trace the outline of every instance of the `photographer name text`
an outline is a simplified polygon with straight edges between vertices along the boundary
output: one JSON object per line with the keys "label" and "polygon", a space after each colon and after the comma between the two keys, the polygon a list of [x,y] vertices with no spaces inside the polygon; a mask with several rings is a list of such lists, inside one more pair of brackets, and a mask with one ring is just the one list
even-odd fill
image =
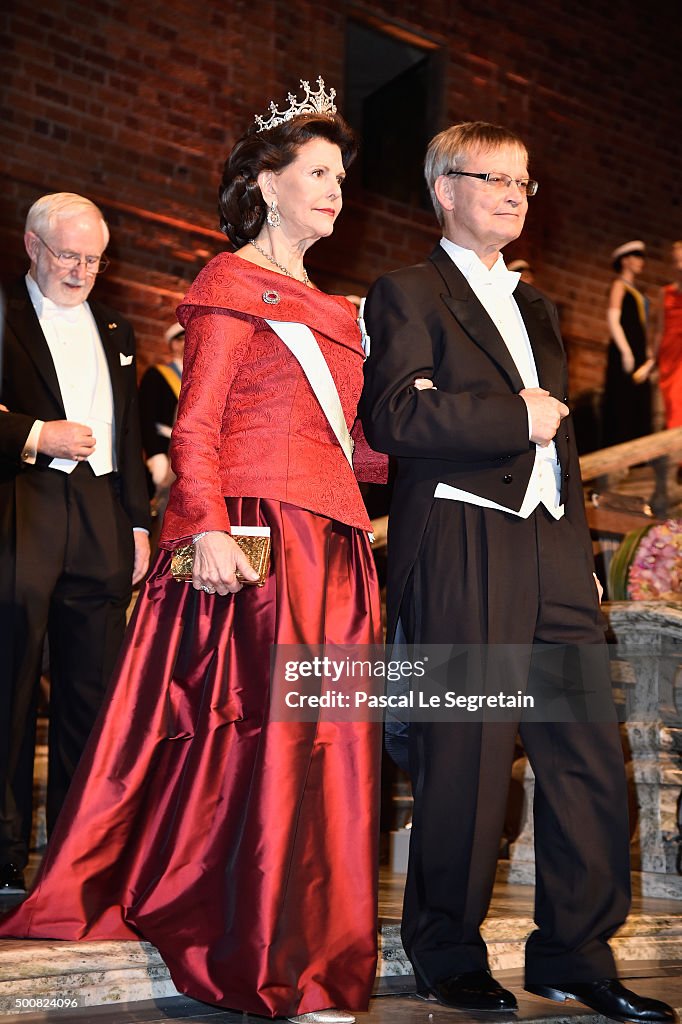
{"label": "photographer name text", "polygon": [[296,690],[287,691],[284,696],[286,707],[293,709],[307,708],[370,709],[416,709],[455,708],[472,712],[479,711],[485,708],[520,709],[535,708],[534,697],[519,690],[516,694],[500,692],[496,694],[463,694],[448,690],[440,695],[412,689],[405,693],[373,693],[361,690],[357,690],[352,693],[330,689],[313,695]]}

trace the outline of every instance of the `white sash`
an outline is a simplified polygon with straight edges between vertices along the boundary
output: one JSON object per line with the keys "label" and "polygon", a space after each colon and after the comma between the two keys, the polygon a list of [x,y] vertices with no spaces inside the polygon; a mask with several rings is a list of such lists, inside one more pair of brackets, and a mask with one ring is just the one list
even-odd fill
{"label": "white sash", "polygon": [[265,320],[290,350],[299,363],[352,469],[353,450],[354,444],[347,427],[339,396],[331,373],[312,331],[303,323]]}

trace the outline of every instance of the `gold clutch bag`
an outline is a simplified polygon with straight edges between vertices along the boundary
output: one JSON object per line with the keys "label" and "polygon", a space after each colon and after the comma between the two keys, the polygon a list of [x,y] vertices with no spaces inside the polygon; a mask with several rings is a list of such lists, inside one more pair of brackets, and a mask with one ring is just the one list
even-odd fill
{"label": "gold clutch bag", "polygon": [[[269,571],[271,544],[269,527],[233,527],[231,535],[248,559],[252,567],[258,574],[258,580],[247,580],[237,570],[236,579],[244,585],[264,586]],[[171,575],[177,582],[191,582],[192,578],[195,547],[192,543],[175,549],[172,553],[171,562]]]}

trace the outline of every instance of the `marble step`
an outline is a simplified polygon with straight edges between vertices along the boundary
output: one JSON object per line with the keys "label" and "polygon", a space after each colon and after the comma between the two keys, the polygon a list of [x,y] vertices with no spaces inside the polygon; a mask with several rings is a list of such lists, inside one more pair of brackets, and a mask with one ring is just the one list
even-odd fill
{"label": "marble step", "polygon": [[[120,1004],[178,996],[162,959],[154,947],[144,942],[66,942],[6,940],[0,943],[0,1016],[35,1013],[40,1010],[76,1009],[88,1006]],[[668,914],[633,914],[612,943],[619,962],[682,961],[682,921],[672,911]],[[493,971],[518,969],[522,966],[525,937],[532,928],[532,919],[522,915],[492,917],[483,927]],[[401,946],[398,921],[384,921],[380,931],[380,951],[375,992],[379,995],[409,992],[413,987],[412,971]]]}
{"label": "marble step", "polygon": [[84,1007],[134,1002],[178,995],[160,956],[154,947],[144,942],[64,942],[5,940],[0,943],[0,1015],[34,1014],[40,1011],[79,1009]]}
{"label": "marble step", "polygon": [[[633,914],[610,943],[619,962],[662,961],[682,960],[682,918],[673,912],[663,914]],[[493,971],[523,968],[525,940],[534,926],[531,916],[515,915],[490,918],[483,924],[482,933],[488,949],[490,965]],[[377,991],[390,987],[389,978],[394,977],[411,977],[412,969],[400,942],[400,925],[396,922],[384,922],[380,932],[380,954],[377,975]]]}

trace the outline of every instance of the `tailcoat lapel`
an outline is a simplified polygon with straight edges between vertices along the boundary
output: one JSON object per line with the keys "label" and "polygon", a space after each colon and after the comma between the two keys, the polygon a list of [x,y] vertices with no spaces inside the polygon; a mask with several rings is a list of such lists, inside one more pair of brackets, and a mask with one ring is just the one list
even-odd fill
{"label": "tailcoat lapel", "polygon": [[511,389],[515,392],[522,390],[524,386],[518,370],[503,339],[487,312],[478,299],[463,275],[442,247],[437,245],[430,258],[447,287],[448,292],[441,295],[442,300],[471,340],[488,354],[493,359],[508,378]]}
{"label": "tailcoat lapel", "polygon": [[547,306],[541,295],[534,291],[520,284],[513,293],[525,324],[533,352],[540,387],[550,392],[553,397],[564,400],[566,392],[564,353],[561,341],[550,319]]}
{"label": "tailcoat lapel", "polygon": [[[67,417],[52,356],[24,282],[20,281],[8,294],[6,319],[8,329],[12,331],[19,345],[24,348],[52,395],[62,417]],[[111,382],[115,423],[115,438],[120,438],[125,407],[126,383],[123,373],[120,354],[125,345],[120,346],[118,333],[123,330],[117,323],[112,321],[110,312],[100,307],[99,303],[90,300],[89,304],[102,342]]]}
{"label": "tailcoat lapel", "polygon": [[[448,293],[441,296],[443,301],[470,338],[492,358],[505,373],[513,391],[517,393],[525,387],[506,344],[490,317],[457,267],[439,244],[430,258],[448,288]],[[566,390],[564,368],[564,354],[561,341],[550,319],[546,303],[541,295],[533,289],[520,284],[513,293],[526,327],[533,353],[540,386],[562,401]]]}
{"label": "tailcoat lapel", "polygon": [[18,344],[25,349],[65,417],[64,405],[52,356],[24,282],[22,281],[8,295],[6,318],[8,328],[13,332]]}

